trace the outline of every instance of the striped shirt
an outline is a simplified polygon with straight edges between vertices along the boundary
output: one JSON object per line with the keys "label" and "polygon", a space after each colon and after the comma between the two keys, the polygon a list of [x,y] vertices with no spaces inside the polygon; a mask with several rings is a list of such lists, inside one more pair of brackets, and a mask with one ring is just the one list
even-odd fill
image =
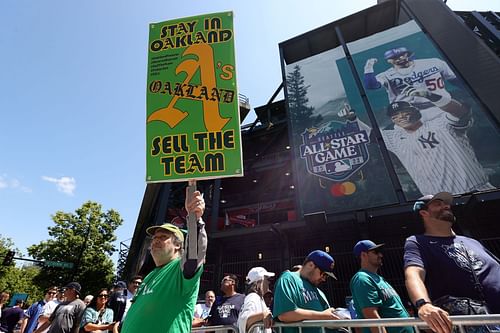
{"label": "striped shirt", "polygon": [[381,130],[387,148],[397,156],[416,184],[422,194],[434,193],[445,191],[455,194],[459,194],[477,190],[494,189],[492,185],[488,183],[488,177],[476,157],[473,149],[466,134],[466,129],[472,125],[472,119],[470,113],[459,120],[443,111],[439,116],[423,122],[421,127],[414,132],[409,132],[399,126],[395,126],[394,130]]}

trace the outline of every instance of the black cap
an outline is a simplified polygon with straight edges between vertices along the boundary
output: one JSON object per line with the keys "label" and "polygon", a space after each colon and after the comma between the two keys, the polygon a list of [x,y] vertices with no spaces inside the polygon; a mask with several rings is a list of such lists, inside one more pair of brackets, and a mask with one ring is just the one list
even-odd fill
{"label": "black cap", "polygon": [[409,103],[404,101],[397,101],[399,102],[394,102],[388,105],[387,110],[387,116],[391,117],[396,114],[401,112],[408,111],[412,111],[419,112],[419,110]]}
{"label": "black cap", "polygon": [[80,295],[81,289],[81,285],[77,282],[70,282],[64,287],[67,289],[71,289],[75,290],[75,292],[79,295]]}
{"label": "black cap", "polygon": [[123,281],[119,281],[115,283],[114,286],[116,288],[120,288],[124,289],[128,287],[127,286],[125,282]]}

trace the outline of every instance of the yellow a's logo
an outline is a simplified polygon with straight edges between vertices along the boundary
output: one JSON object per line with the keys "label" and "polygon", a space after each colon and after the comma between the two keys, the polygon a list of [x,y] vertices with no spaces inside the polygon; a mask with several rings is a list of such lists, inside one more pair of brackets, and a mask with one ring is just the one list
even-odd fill
{"label": "yellow a's logo", "polygon": [[[189,85],[192,79],[198,70],[200,71],[201,86],[206,87],[212,87],[216,92],[216,79],[213,50],[211,46],[207,44],[195,44],[188,47],[182,56],[191,55],[197,56],[197,60],[190,58],[181,62],[176,69],[177,76],[184,71],[187,75],[181,86]],[[178,124],[188,116],[188,112],[185,112],[175,107],[176,104],[179,99],[194,99],[181,94],[174,96],[166,107],[156,110],[148,117],[147,122],[157,121],[161,121],[167,124],[172,128],[176,127]],[[203,119],[206,130],[210,132],[221,131],[225,125],[229,122],[230,118],[224,118],[220,115],[219,100],[216,98],[202,98],[196,100],[203,102]]]}

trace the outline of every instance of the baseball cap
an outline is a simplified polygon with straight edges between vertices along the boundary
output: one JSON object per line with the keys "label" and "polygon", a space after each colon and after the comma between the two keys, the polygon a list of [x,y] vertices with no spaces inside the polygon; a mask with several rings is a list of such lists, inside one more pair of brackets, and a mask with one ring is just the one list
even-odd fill
{"label": "baseball cap", "polygon": [[440,192],[434,195],[427,195],[423,196],[417,200],[414,204],[413,209],[414,212],[418,212],[423,209],[427,205],[433,201],[436,200],[441,200],[445,203],[449,205],[451,205],[453,201],[453,197],[451,193],[447,192]]}
{"label": "baseball cap", "polygon": [[379,244],[375,244],[373,241],[369,240],[360,240],[362,241],[358,241],[354,247],[353,251],[355,256],[359,258],[362,252],[367,252],[384,246],[385,244],[383,243]]}
{"label": "baseball cap", "polygon": [[320,250],[316,250],[312,252],[306,257],[306,261],[312,261],[320,270],[324,272],[331,277],[335,279],[337,279],[335,275],[333,273],[334,264],[335,262],[332,256],[325,252]]}
{"label": "baseball cap", "polygon": [[75,292],[79,295],[80,295],[81,289],[81,285],[77,282],[69,282],[65,287],[65,289],[71,289],[75,290]]}
{"label": "baseball cap", "polygon": [[248,273],[246,279],[247,284],[250,284],[258,281],[263,279],[265,277],[272,277],[276,274],[272,272],[268,272],[265,268],[261,267],[253,267]]}
{"label": "baseball cap", "polygon": [[177,236],[183,243],[184,239],[184,235],[181,229],[178,227],[170,223],[165,223],[165,224],[157,226],[152,226],[146,229],[146,233],[150,236],[153,236],[155,232],[159,229],[162,229],[170,232]]}
{"label": "baseball cap", "polygon": [[400,112],[408,111],[412,111],[419,112],[413,105],[407,102],[403,101],[399,101],[391,103],[387,107],[387,116],[391,117],[396,114]]}
{"label": "baseball cap", "polygon": [[127,288],[126,283],[123,281],[117,281],[114,285],[115,288],[120,288],[124,289]]}

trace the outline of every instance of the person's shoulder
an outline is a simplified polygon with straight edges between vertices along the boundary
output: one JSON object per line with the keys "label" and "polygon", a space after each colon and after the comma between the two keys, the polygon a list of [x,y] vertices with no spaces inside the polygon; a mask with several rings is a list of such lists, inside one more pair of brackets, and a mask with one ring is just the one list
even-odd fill
{"label": "person's shoulder", "polygon": [[75,299],[72,303],[74,302],[74,304],[80,306],[80,307],[83,306],[84,308],[87,307],[83,301],[80,299],[79,298]]}
{"label": "person's shoulder", "polygon": [[366,281],[370,281],[374,278],[377,277],[377,274],[371,273],[363,270],[359,270],[359,271],[355,273],[351,280],[351,284],[360,283],[365,283]]}
{"label": "person's shoulder", "polygon": [[245,295],[240,293],[236,293],[233,297],[239,299],[244,299],[245,297]]}
{"label": "person's shoulder", "polygon": [[279,279],[284,280],[295,280],[299,278],[300,276],[298,272],[293,272],[286,270],[288,271],[283,272],[279,278]]}
{"label": "person's shoulder", "polygon": [[261,300],[261,298],[257,293],[253,292],[248,294],[245,296],[245,302],[249,302],[250,301],[254,302],[258,300]]}
{"label": "person's shoulder", "polygon": [[418,242],[418,240],[419,236],[422,236],[420,235],[412,235],[408,237],[407,237],[405,241],[406,243],[411,242]]}
{"label": "person's shoulder", "polygon": [[469,242],[478,244],[483,245],[477,240],[476,239],[461,235],[457,235],[454,237],[456,242]]}
{"label": "person's shoulder", "polygon": [[97,310],[90,306],[86,306],[85,311],[85,312],[92,313],[97,313]]}

